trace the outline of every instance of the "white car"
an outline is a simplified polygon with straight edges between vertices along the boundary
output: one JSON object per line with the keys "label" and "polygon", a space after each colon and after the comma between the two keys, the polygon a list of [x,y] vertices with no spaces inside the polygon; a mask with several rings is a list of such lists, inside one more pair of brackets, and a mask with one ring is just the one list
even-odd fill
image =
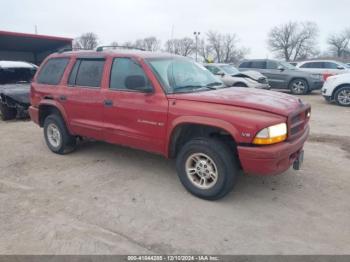
{"label": "white car", "polygon": [[346,64],[337,61],[331,60],[314,60],[310,61],[306,61],[300,62],[295,66],[301,70],[319,74],[326,74],[333,75],[346,73],[350,73],[350,67]]}
{"label": "white car", "polygon": [[330,102],[335,101],[338,105],[343,106],[350,106],[350,73],[346,73],[348,74],[341,74],[328,77],[322,88],[322,94],[325,99]]}
{"label": "white car", "polygon": [[208,64],[203,64],[205,68],[206,68],[212,73],[218,77],[223,81],[226,86],[231,87],[247,87],[263,89],[270,89],[270,86],[266,77],[260,73],[256,71],[249,71],[241,72],[236,68],[233,65],[220,63],[210,63]]}

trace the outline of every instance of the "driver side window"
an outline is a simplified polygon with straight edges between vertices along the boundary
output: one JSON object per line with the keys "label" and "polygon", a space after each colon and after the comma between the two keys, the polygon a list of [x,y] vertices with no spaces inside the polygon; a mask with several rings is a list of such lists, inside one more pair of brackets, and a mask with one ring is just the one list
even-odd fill
{"label": "driver side window", "polygon": [[138,91],[142,92],[146,90],[152,89],[147,77],[140,64],[130,58],[115,58],[112,65],[110,80],[110,89],[115,90],[134,91]]}
{"label": "driver side window", "polygon": [[268,61],[267,64],[267,69],[278,69],[278,64],[276,62],[272,61]]}

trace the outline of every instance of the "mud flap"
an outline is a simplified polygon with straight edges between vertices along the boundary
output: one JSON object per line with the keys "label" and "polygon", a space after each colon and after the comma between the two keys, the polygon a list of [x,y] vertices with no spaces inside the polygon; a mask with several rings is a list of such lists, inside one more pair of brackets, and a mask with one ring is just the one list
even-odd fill
{"label": "mud flap", "polygon": [[296,170],[300,170],[303,163],[304,157],[304,150],[301,150],[298,155],[296,159],[293,164],[293,169]]}

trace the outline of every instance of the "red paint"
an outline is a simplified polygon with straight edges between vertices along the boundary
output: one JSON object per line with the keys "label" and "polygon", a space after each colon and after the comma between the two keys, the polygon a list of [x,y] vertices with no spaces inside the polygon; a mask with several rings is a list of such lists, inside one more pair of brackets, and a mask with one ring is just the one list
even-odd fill
{"label": "red paint", "polygon": [[[51,55],[48,59],[54,57],[72,57],[58,86],[50,86],[38,84],[35,77],[32,85],[30,114],[33,121],[39,124],[39,109],[41,105],[53,105],[60,111],[70,132],[75,135],[80,135],[161,154],[168,158],[173,131],[180,125],[189,123],[213,126],[223,129],[230,134],[238,145],[237,149],[243,172],[261,175],[275,175],[288,169],[295,159],[298,152],[302,149],[309,132],[308,119],[302,117],[310,110],[310,106],[301,102],[298,98],[291,96],[271,91],[241,88],[231,88],[204,92],[181,94],[165,94],[161,85],[149,67],[143,60],[148,57],[161,56],[158,54],[143,52],[107,52],[72,52]],[[110,73],[113,57],[131,57],[139,61],[155,89],[153,93],[145,93],[109,90],[109,83]],[[77,87],[67,87],[67,80],[76,58],[76,56],[103,56],[106,60],[103,77],[100,89]],[[289,135],[288,140],[278,144],[266,146],[255,146],[251,144],[254,137],[260,130],[266,127],[283,122],[288,123],[290,133],[293,120],[297,121],[293,125],[298,127],[295,136]],[[105,107],[102,102],[107,99],[113,101],[113,107]],[[58,98],[63,95],[67,96],[67,101],[61,102]],[[50,95],[53,99],[44,99]],[[302,121],[301,125],[297,124]]]}

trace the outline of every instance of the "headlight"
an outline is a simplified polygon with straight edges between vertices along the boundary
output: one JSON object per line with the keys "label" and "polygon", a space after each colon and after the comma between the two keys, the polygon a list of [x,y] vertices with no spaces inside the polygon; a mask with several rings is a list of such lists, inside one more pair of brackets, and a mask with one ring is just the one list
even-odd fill
{"label": "headlight", "polygon": [[323,78],[324,77],[320,74],[311,74],[311,77],[314,79],[318,80],[322,80]]}
{"label": "headlight", "polygon": [[278,143],[283,141],[286,140],[287,136],[287,127],[286,123],[282,123],[280,124],[274,125],[263,129],[256,135],[253,141],[253,144],[260,145],[266,145]]}

